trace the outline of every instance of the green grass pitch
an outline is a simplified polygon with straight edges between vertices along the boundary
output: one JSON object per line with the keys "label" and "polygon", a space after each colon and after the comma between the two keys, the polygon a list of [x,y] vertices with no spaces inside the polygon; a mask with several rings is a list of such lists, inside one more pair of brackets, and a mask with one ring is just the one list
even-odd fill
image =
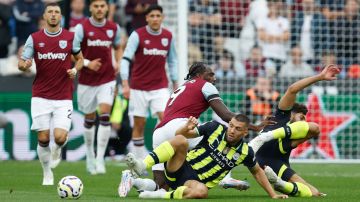
{"label": "green grass pitch", "polygon": [[[317,187],[323,192],[329,194],[324,198],[312,198],[308,199],[291,197],[288,201],[333,201],[339,202],[360,201],[360,164],[294,164],[294,168],[303,178]],[[24,162],[14,161],[0,161],[0,201],[61,201],[57,194],[56,186],[41,186],[42,173],[39,161]],[[137,192],[133,189],[128,198],[118,198],[117,189],[121,176],[121,171],[125,168],[123,164],[107,162],[107,174],[103,175],[91,176],[85,172],[85,161],[73,163],[63,162],[54,170],[55,181],[56,183],[63,177],[67,175],[76,175],[83,181],[84,187],[84,191],[82,196],[78,201],[139,201]],[[272,201],[254,180],[249,172],[243,165],[234,170],[233,176],[239,179],[247,179],[251,183],[251,187],[248,191],[226,190],[217,187],[209,191],[209,198],[201,201]],[[144,200],[147,201],[160,201],[158,200]]]}

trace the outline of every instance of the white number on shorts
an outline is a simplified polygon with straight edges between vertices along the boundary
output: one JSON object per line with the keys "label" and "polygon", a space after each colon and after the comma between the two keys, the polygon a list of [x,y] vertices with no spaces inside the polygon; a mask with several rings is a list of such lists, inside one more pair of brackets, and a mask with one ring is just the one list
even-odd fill
{"label": "white number on shorts", "polygon": [[169,104],[167,105],[170,106],[171,106],[177,97],[185,90],[186,86],[181,86],[177,89],[176,89],[170,97],[171,100]]}

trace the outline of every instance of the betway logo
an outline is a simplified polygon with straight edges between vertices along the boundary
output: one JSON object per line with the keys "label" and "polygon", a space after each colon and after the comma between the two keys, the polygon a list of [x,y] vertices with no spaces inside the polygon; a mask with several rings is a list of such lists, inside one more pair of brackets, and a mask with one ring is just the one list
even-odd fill
{"label": "betway logo", "polygon": [[148,49],[144,48],[143,50],[143,54],[146,55],[160,55],[166,57],[166,56],[168,52],[167,50],[160,50],[155,48],[151,49]]}
{"label": "betway logo", "polygon": [[92,40],[88,39],[87,42],[87,46],[103,46],[109,48],[111,46],[112,42],[113,41],[103,41],[98,39],[96,40]]}
{"label": "betway logo", "polygon": [[59,59],[63,61],[65,60],[67,55],[69,54],[67,53],[56,53],[51,52],[47,53],[43,53],[45,54],[38,53],[38,59]]}

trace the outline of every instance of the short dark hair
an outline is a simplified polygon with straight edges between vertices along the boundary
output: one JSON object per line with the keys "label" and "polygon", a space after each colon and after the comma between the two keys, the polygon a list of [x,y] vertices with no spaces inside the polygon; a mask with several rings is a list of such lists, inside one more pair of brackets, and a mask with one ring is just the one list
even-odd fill
{"label": "short dark hair", "polygon": [[242,114],[236,114],[234,118],[236,120],[240,122],[243,122],[247,124],[245,125],[249,125],[250,121],[250,120],[246,115]]}
{"label": "short dark hair", "polygon": [[198,75],[199,74],[201,74],[205,72],[207,68],[207,66],[202,62],[195,62],[190,66],[189,71],[186,77],[185,76],[185,80],[189,80]]}
{"label": "short dark hair", "polygon": [[160,5],[156,4],[154,4],[150,5],[147,9],[146,8],[145,15],[147,15],[154,10],[157,10],[161,12],[162,13],[163,13],[163,9]]}
{"label": "short dark hair", "polygon": [[106,3],[107,4],[108,4],[108,0],[90,0],[90,4],[94,3],[92,2],[101,1],[105,1]]}
{"label": "short dark hair", "polygon": [[49,3],[45,5],[44,10],[44,14],[46,10],[48,7],[59,7],[61,12],[61,8],[60,5],[56,2],[51,2],[53,3]]}
{"label": "short dark hair", "polygon": [[292,112],[293,113],[303,113],[305,115],[307,114],[308,110],[306,106],[302,104],[298,103],[296,103],[293,105]]}

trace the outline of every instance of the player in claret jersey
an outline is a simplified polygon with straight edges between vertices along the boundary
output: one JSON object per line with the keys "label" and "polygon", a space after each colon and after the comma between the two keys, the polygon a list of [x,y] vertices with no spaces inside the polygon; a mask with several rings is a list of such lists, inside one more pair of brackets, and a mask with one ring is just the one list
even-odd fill
{"label": "player in claret jersey", "polygon": [[[91,17],[75,27],[76,40],[80,41],[82,50],[85,58],[84,63],[85,68],[80,72],[78,90],[78,104],[79,108],[85,115],[84,128],[85,126],[84,139],[86,147],[86,165],[87,171],[91,174],[102,174],[106,173],[104,158],[105,152],[111,131],[111,124],[109,120],[110,113],[114,97],[115,81],[115,75],[118,70],[118,66],[122,53],[120,35],[120,27],[116,24],[107,20],[105,15],[108,11],[108,5],[106,0],[90,0],[90,7]],[[95,160],[94,145],[95,128],[96,110],[99,106],[99,124],[97,136],[97,151]],[[116,64],[112,65],[112,48],[115,48],[115,58]]]}
{"label": "player in claret jersey", "polygon": [[[204,63],[196,62],[189,69],[188,76],[184,79],[188,80],[175,91],[168,100],[164,114],[164,119],[157,127],[153,135],[153,148],[157,147],[162,143],[173,138],[175,135],[176,129],[187,123],[188,117],[192,116],[197,118],[210,107],[225,121],[229,121],[236,115],[228,109],[220,97],[217,89],[214,85],[215,79],[216,81],[215,75],[211,68],[207,67]],[[156,184],[163,188],[168,188],[168,187],[165,181],[164,168],[164,164],[160,163],[155,165],[152,167]],[[248,185],[242,181],[233,179],[229,177],[220,182],[220,184],[242,190],[248,188]],[[129,173],[124,170],[122,180],[120,184],[119,191],[120,196],[126,196],[129,190],[129,183],[124,183],[132,177],[128,177]],[[154,183],[148,180],[138,178],[132,183],[136,188],[150,190],[141,185],[147,184],[147,187],[151,188]],[[189,140],[189,148],[192,149],[201,141],[202,137]],[[261,126],[248,125],[253,130],[260,131]]]}
{"label": "player in claret jersey", "polygon": [[[71,116],[73,109],[72,101],[73,85],[73,79],[78,71],[83,67],[83,57],[80,50],[80,46],[74,39],[74,33],[68,31],[60,27],[61,15],[61,9],[56,3],[46,4],[43,16],[46,22],[46,28],[30,35],[26,42],[18,67],[22,71],[28,71],[32,63],[32,57],[35,60],[37,72],[32,89],[31,109],[32,121],[32,130],[38,131],[38,143],[37,150],[39,159],[43,169],[43,185],[53,185],[54,178],[51,168],[55,168],[60,162],[61,147],[65,145],[68,137],[67,135],[71,125]],[[55,142],[54,146],[50,150],[49,145],[50,122],[53,121]],[[76,61],[74,68],[71,68],[72,64],[71,55],[73,55]]]}

